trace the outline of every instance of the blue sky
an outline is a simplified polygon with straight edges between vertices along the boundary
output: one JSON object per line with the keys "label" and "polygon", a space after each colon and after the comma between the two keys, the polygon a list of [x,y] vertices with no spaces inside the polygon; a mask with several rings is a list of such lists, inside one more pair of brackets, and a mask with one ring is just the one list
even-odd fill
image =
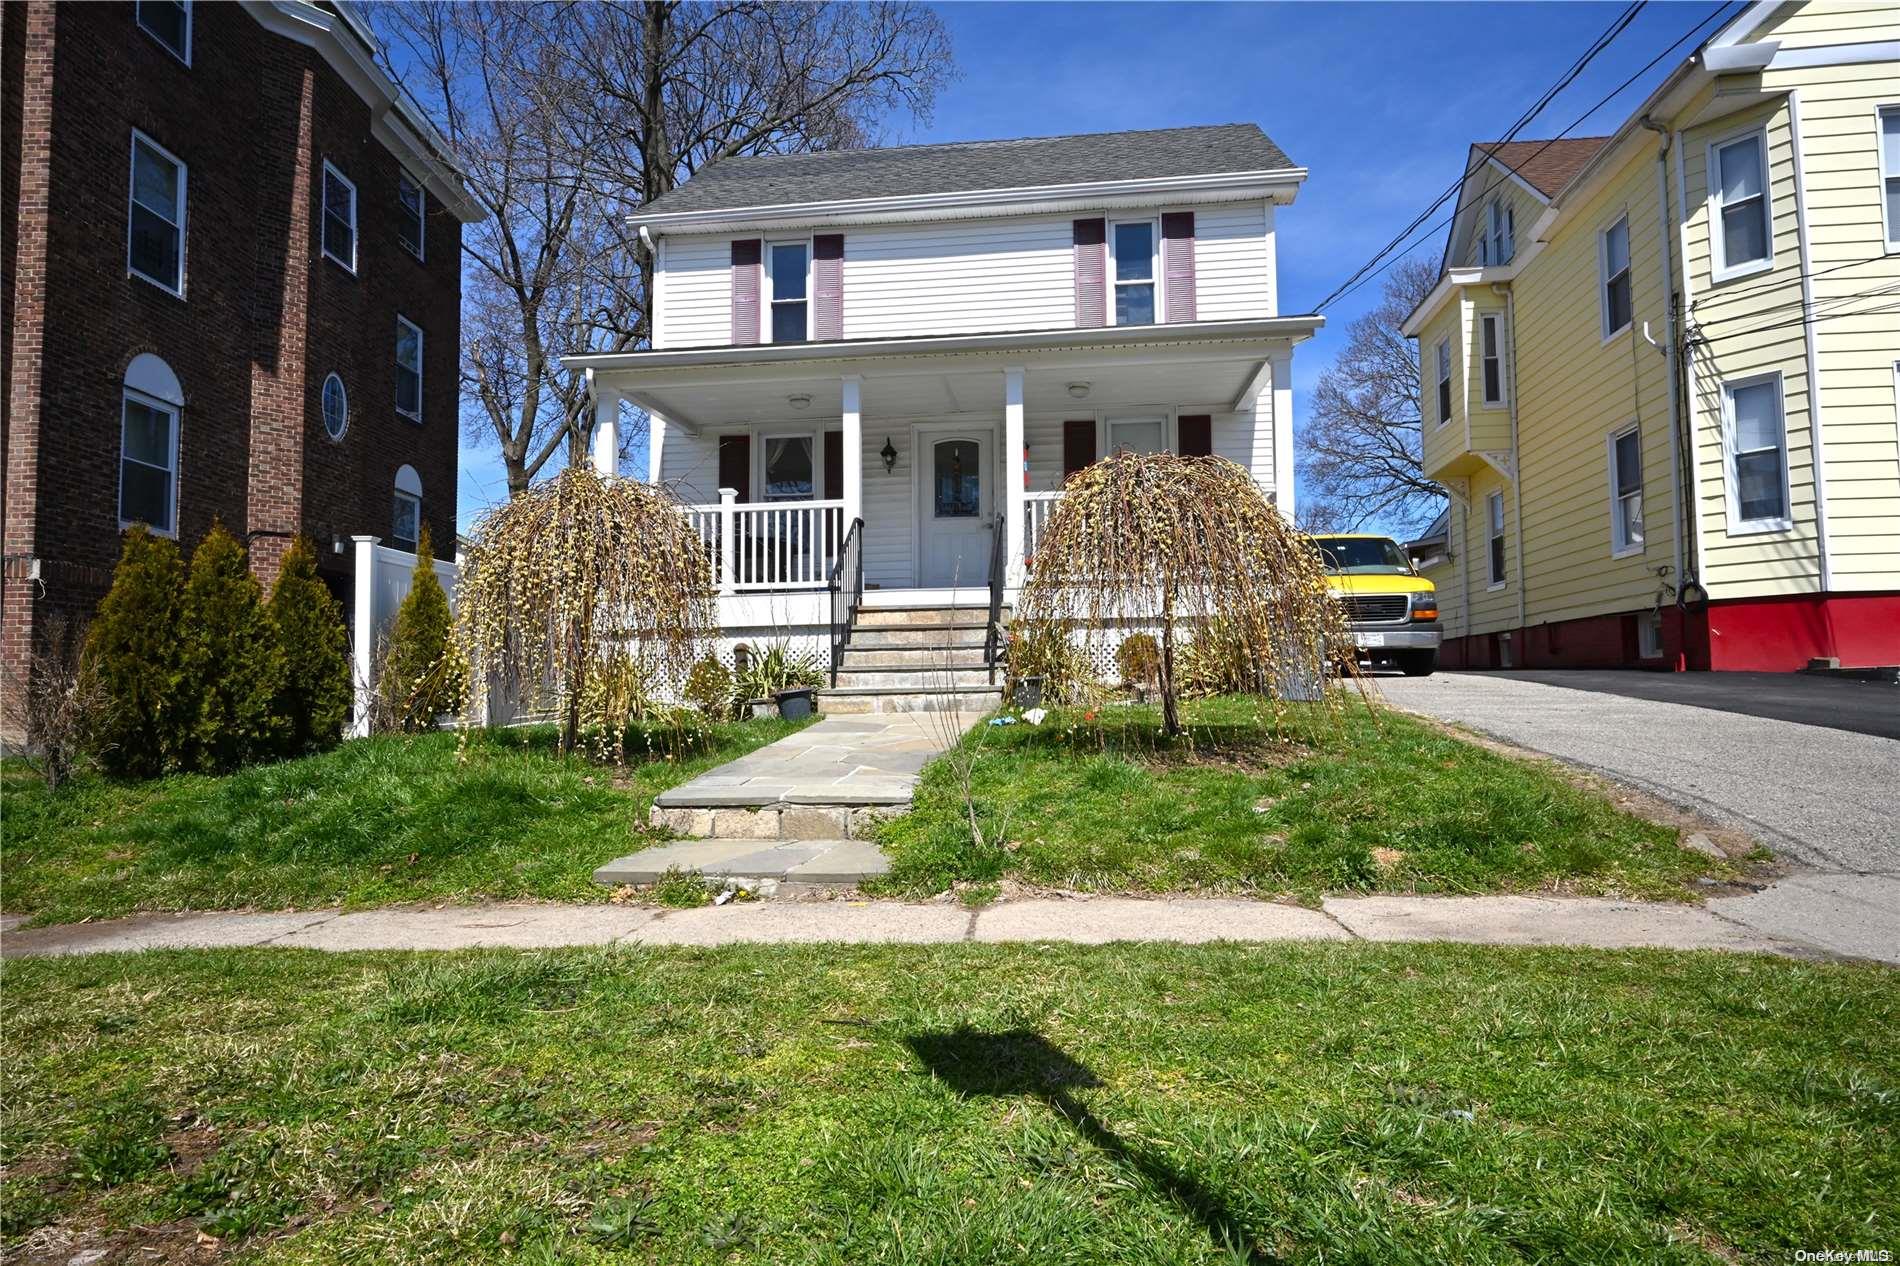
{"label": "blue sky", "polygon": [[[894,124],[885,140],[894,144],[1255,121],[1311,174],[1297,201],[1277,217],[1283,313],[1308,311],[1457,177],[1469,142],[1498,138],[1610,23],[1621,3],[1455,4],[1084,4],[951,3],[938,6],[953,36],[960,77],[944,92],[928,125]],[[1720,5],[1699,3],[1651,3],[1590,68],[1520,135],[1528,139],[1554,135]],[[1347,324],[1377,301],[1376,281],[1327,311],[1329,329],[1295,353],[1296,418],[1304,420],[1306,395],[1333,355]],[[465,440],[460,495],[462,524],[505,492],[497,461]],[[1569,133],[1584,135],[1611,131],[1693,46],[1691,41]],[[1436,259],[1441,229],[1419,251]]]}

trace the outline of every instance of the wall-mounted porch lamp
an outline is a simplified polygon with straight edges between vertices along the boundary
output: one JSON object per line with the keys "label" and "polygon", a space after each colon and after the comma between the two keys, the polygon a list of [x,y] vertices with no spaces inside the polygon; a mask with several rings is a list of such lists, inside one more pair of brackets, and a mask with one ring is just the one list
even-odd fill
{"label": "wall-mounted porch lamp", "polygon": [[891,439],[887,436],[885,443],[879,453],[888,474],[893,472],[898,455],[892,443]]}

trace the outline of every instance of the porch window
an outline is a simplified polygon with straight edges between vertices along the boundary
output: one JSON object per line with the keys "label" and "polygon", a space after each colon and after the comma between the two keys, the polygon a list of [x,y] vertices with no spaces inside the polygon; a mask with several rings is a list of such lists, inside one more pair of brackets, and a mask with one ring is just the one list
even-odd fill
{"label": "porch window", "polygon": [[972,518],[980,515],[980,451],[977,442],[969,440],[944,440],[935,444],[933,469],[935,496],[935,518]]}
{"label": "porch window", "polygon": [[1641,551],[1644,542],[1642,462],[1639,427],[1633,426],[1609,436],[1609,474],[1613,557]]}
{"label": "porch window", "polygon": [[1711,195],[1715,211],[1711,221],[1714,281],[1759,270],[1772,262],[1771,216],[1766,183],[1766,131],[1758,130],[1734,140],[1710,147]]}
{"label": "porch window", "polygon": [[1109,452],[1153,453],[1162,451],[1167,447],[1165,433],[1166,419],[1161,417],[1110,418],[1106,426]]}
{"label": "porch window", "polygon": [[1483,403],[1488,407],[1498,407],[1503,405],[1501,339],[1501,318],[1497,315],[1486,315],[1481,318],[1481,342],[1483,389]]}
{"label": "porch window", "polygon": [[806,341],[809,337],[808,271],[809,263],[809,248],[806,242],[771,243],[768,253],[768,281],[770,292],[771,341],[775,343]]}
{"label": "porch window", "polygon": [[1787,481],[1788,467],[1781,379],[1779,373],[1723,386],[1725,420],[1731,452],[1730,489],[1730,531],[1763,531],[1784,530],[1791,526]]}
{"label": "porch window", "polygon": [[813,441],[810,435],[767,437],[764,447],[764,498],[767,502],[813,500],[815,490]]}
{"label": "porch window", "polygon": [[1506,581],[1505,526],[1504,501],[1502,492],[1493,492],[1486,497],[1488,532],[1488,587],[1494,589],[1502,587]]}
{"label": "porch window", "polygon": [[1155,227],[1152,221],[1144,221],[1114,223],[1111,239],[1114,261],[1114,297],[1115,325],[1153,324],[1156,318],[1155,273]]}
{"label": "porch window", "polygon": [[1442,426],[1450,421],[1452,404],[1450,343],[1448,338],[1440,341],[1436,351],[1438,424]]}
{"label": "porch window", "polygon": [[1629,327],[1632,320],[1630,262],[1629,222],[1626,214],[1599,235],[1600,258],[1602,334],[1606,340]]}

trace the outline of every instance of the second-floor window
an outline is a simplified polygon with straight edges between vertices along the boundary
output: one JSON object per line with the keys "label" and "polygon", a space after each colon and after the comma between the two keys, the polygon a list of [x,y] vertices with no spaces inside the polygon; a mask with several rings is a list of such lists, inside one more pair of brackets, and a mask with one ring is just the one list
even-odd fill
{"label": "second-floor window", "polygon": [[801,242],[770,243],[767,250],[767,281],[770,297],[770,342],[805,342],[809,337],[809,243]]}
{"label": "second-floor window", "polygon": [[187,169],[184,164],[149,138],[135,131],[132,139],[127,262],[129,271],[181,297],[184,291],[184,276]]}
{"label": "second-floor window", "polygon": [[1480,329],[1483,388],[1483,403],[1488,407],[1497,407],[1503,404],[1501,316],[1489,314],[1480,318]]}
{"label": "second-floor window", "polygon": [[1629,225],[1628,217],[1624,216],[1600,234],[1600,262],[1602,333],[1605,340],[1629,327],[1632,320]]}
{"label": "second-floor window", "polygon": [[402,245],[419,260],[424,258],[424,235],[426,196],[420,183],[409,176],[408,172],[399,170],[397,178],[397,190],[399,209],[398,233]]}
{"label": "second-floor window", "polygon": [[1780,377],[1778,373],[1723,385],[1725,421],[1731,456],[1729,507],[1731,531],[1758,531],[1781,530],[1790,526],[1787,450]]}
{"label": "second-floor window", "polygon": [[1900,105],[1882,107],[1879,112],[1880,134],[1880,168],[1883,184],[1884,240],[1889,251],[1900,251]]}
{"label": "second-floor window", "polygon": [[1480,263],[1490,265],[1508,264],[1514,255],[1514,210],[1501,200],[1494,200],[1488,205],[1484,235],[1480,244]]}
{"label": "second-floor window", "polygon": [[1153,324],[1156,319],[1155,253],[1156,237],[1154,222],[1145,220],[1113,223],[1111,237],[1114,295],[1114,323],[1118,325]]}
{"label": "second-floor window", "polygon": [[1642,467],[1640,433],[1638,427],[1633,426],[1609,436],[1609,478],[1611,501],[1611,535],[1614,556],[1640,551],[1644,541],[1642,494]]}
{"label": "second-floor window", "polygon": [[1711,190],[1715,211],[1711,222],[1713,276],[1716,281],[1769,266],[1772,260],[1771,218],[1766,182],[1766,132],[1759,131],[1710,147]]}
{"label": "second-floor window", "polygon": [[146,32],[188,66],[191,60],[192,15],[190,0],[136,0],[135,9],[136,23]]}
{"label": "second-floor window", "polygon": [[321,226],[322,253],[353,273],[356,269],[356,240],[357,234],[356,187],[337,169],[327,161],[323,164]]}
{"label": "second-floor window", "polygon": [[396,373],[396,409],[399,414],[418,422],[422,420],[422,377],[424,336],[420,327],[398,315],[395,348]]}
{"label": "second-floor window", "polygon": [[1451,414],[1452,389],[1451,372],[1451,352],[1449,339],[1444,339],[1438,344],[1436,354],[1437,384],[1437,421],[1440,426],[1450,421]]}

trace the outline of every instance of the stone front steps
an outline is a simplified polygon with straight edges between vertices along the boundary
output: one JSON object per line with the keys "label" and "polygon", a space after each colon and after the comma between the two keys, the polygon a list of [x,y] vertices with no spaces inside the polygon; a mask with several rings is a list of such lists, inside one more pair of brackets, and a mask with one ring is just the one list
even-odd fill
{"label": "stone front steps", "polygon": [[594,872],[595,882],[611,886],[653,884],[679,871],[699,875],[713,887],[730,878],[760,897],[806,889],[848,887],[889,871],[888,862],[876,845],[864,840],[834,839],[775,841],[706,839],[682,841],[649,849],[608,863]]}
{"label": "stone front steps", "polygon": [[1001,686],[992,681],[985,659],[988,606],[944,605],[934,606],[859,608],[841,660],[837,684],[819,692],[820,711],[856,715],[939,711],[980,712],[995,709],[1003,699]]}

